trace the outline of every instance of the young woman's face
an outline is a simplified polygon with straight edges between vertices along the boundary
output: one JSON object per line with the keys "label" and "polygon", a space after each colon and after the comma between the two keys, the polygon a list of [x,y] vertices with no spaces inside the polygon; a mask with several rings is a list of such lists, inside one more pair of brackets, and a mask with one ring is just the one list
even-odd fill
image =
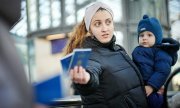
{"label": "young woman's face", "polygon": [[114,30],[113,20],[111,15],[108,11],[104,10],[100,10],[96,12],[91,21],[90,28],[90,32],[102,43],[108,43],[112,38]]}
{"label": "young woman's face", "polygon": [[139,45],[146,47],[152,47],[155,43],[155,37],[153,33],[148,31],[145,31],[139,34]]}

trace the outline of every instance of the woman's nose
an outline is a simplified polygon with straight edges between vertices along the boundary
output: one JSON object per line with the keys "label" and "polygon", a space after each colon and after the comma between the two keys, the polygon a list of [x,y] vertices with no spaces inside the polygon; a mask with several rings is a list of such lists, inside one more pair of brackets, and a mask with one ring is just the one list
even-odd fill
{"label": "woman's nose", "polygon": [[108,30],[108,26],[104,24],[102,26],[102,31],[107,31]]}

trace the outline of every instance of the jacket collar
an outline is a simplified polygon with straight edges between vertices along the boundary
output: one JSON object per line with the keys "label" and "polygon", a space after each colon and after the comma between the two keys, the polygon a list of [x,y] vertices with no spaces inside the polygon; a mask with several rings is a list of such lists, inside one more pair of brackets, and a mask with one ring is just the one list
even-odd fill
{"label": "jacket collar", "polygon": [[173,61],[172,65],[173,65],[177,62],[178,56],[177,51],[179,50],[180,44],[180,43],[172,38],[163,38],[162,43],[159,45],[154,46],[158,48],[159,48],[165,51],[172,57]]}
{"label": "jacket collar", "polygon": [[115,44],[116,38],[113,34],[112,40],[111,38],[110,42],[106,43],[101,43],[101,42],[97,40],[98,39],[94,37],[96,36],[90,36],[86,37],[84,43],[83,42],[83,47],[89,47],[94,48],[99,47],[113,49],[115,48]]}

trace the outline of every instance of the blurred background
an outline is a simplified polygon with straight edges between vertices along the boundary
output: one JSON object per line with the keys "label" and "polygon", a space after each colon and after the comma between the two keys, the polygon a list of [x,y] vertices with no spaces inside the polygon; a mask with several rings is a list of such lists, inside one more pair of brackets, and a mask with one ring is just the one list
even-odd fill
{"label": "blurred background", "polygon": [[[74,26],[82,20],[84,15],[85,8],[93,2],[102,0],[22,0],[21,14],[21,18],[17,24],[10,31],[12,38],[14,38],[18,52],[25,69],[28,80],[33,83],[39,82],[47,79],[52,76],[57,75],[62,75],[66,79],[61,70],[60,59],[63,55],[63,49],[65,45]],[[115,34],[117,39],[116,43],[122,45],[126,49],[129,54],[131,54],[132,50],[137,44],[137,34],[136,30],[138,21],[141,19],[144,14],[147,14],[152,17],[152,16],[157,17],[160,21],[162,25],[163,29],[164,37],[171,37],[179,41],[180,41],[180,0],[103,0],[103,2],[111,6],[114,12],[115,30]],[[177,75],[173,80],[171,84],[170,90],[180,91],[180,75]],[[180,52],[178,52],[179,56],[178,60],[176,64],[172,69],[173,70],[180,66]],[[62,85],[68,85],[69,81],[64,81]],[[63,89],[69,89],[68,87],[62,88]]]}

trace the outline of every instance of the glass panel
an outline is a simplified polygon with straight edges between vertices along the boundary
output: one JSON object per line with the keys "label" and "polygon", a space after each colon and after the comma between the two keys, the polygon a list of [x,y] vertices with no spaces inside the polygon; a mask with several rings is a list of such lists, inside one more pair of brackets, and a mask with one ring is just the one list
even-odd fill
{"label": "glass panel", "polygon": [[90,0],[76,0],[78,5],[80,5]]}
{"label": "glass panel", "polygon": [[[180,29],[179,31],[180,27],[180,0],[169,0],[169,15],[170,19],[168,20],[170,20],[171,30],[171,34],[172,38],[173,38],[179,41],[180,43]],[[178,60],[175,66],[173,67],[176,68],[180,66],[180,51],[178,51]]]}
{"label": "glass panel", "polygon": [[52,23],[53,27],[56,27],[60,25],[60,19],[61,15],[60,12],[61,14],[60,4],[59,0],[53,0],[51,6],[52,4],[52,11],[51,9],[52,15]]}
{"label": "glass panel", "polygon": [[139,21],[139,19],[142,19],[142,16],[145,14],[152,16],[155,16],[156,15],[155,10],[155,1],[153,0],[130,0],[129,3],[129,14],[128,14],[130,18],[130,22],[133,23],[135,23]]}
{"label": "glass panel", "polygon": [[144,16],[142,15],[147,14],[151,16],[155,16],[156,15],[156,11],[155,8],[156,10],[155,1],[153,0],[141,0],[141,4],[142,2],[141,7],[141,16]]}
{"label": "glass panel", "polygon": [[179,31],[180,25],[180,1],[175,0],[171,0],[169,3],[169,9],[170,15],[169,13],[170,17],[170,20],[172,28],[172,36],[177,39],[177,37],[180,41],[180,29]]}
{"label": "glass panel", "polygon": [[[83,19],[85,12],[85,8],[86,10],[87,5],[89,5],[88,0],[83,0],[85,1],[79,0],[77,0],[77,10],[78,8],[77,13],[77,22],[81,22]],[[92,2],[90,1],[89,1],[90,3]]]}
{"label": "glass panel", "polygon": [[27,45],[28,50],[27,48],[28,53],[27,51],[28,55],[28,63],[30,75],[30,81],[33,82],[36,80],[36,72],[35,65],[36,67],[35,58],[35,50],[34,41],[32,40],[28,40],[28,45],[27,43],[28,47]]}
{"label": "glass panel", "polygon": [[[21,62],[22,62],[25,69],[26,74],[27,78],[29,78],[28,67],[27,59],[28,61],[27,52],[27,45],[23,43],[17,43],[16,45],[18,54],[21,56],[19,56],[21,60]],[[23,39],[22,38],[22,40],[23,40]],[[24,38],[24,40],[25,40],[25,39]]]}
{"label": "glass panel", "polygon": [[30,26],[30,31],[35,31],[37,28],[37,19],[36,10],[37,12],[36,5],[36,0],[29,0],[29,18],[30,24],[29,22]]}
{"label": "glass panel", "polygon": [[19,22],[17,22],[17,24],[12,28],[10,32],[17,35],[18,36],[26,37],[27,33],[27,23],[26,8],[26,2],[24,1],[22,1],[21,6],[21,17]]}
{"label": "glass panel", "polygon": [[51,22],[50,19],[50,2],[46,0],[47,1],[41,0],[39,0],[39,6],[40,16],[39,14],[40,18],[40,28],[43,29],[50,27]]}
{"label": "glass panel", "polygon": [[84,16],[86,7],[84,7],[82,8],[77,11],[77,21],[80,22],[82,21]]}
{"label": "glass panel", "polygon": [[66,14],[65,19],[66,17],[65,21],[66,19],[66,25],[71,25],[75,24],[75,7],[74,0],[66,0],[65,3],[65,12]]}
{"label": "glass panel", "polygon": [[116,37],[116,44],[118,44],[122,46],[123,46],[123,33],[119,31],[115,31],[115,33],[114,33]]}
{"label": "glass panel", "polygon": [[140,4],[141,6],[140,1],[141,0],[131,0],[133,1],[130,0],[129,3],[129,15],[128,13],[130,20],[130,22],[133,23],[140,21],[138,20],[141,19],[142,6],[141,8]]}

